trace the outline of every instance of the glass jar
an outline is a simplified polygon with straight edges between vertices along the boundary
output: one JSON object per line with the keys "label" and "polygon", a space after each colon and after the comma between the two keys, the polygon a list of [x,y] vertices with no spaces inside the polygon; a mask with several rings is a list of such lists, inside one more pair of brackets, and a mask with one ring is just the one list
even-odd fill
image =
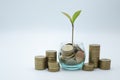
{"label": "glass jar", "polygon": [[58,56],[61,67],[66,70],[78,70],[82,69],[83,65],[84,65],[85,57],[85,50],[83,44],[84,43],[78,44],[76,44],[72,45],[71,43],[67,43],[67,44],[62,45],[60,51],[59,50],[59,55]]}

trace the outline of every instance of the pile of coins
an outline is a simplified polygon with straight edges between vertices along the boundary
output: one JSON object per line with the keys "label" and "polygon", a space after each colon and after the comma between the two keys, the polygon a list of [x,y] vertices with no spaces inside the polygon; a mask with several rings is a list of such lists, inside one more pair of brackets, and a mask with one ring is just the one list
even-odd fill
{"label": "pile of coins", "polygon": [[105,70],[109,70],[110,68],[111,60],[109,59],[104,58],[106,59],[99,59],[100,57],[100,45],[98,44],[91,44],[89,47],[89,63],[85,63],[83,67],[83,70],[88,71],[93,71],[95,67],[96,68],[99,68]]}
{"label": "pile of coins", "polygon": [[[85,54],[83,50],[76,44],[74,45],[70,44],[66,44],[61,48],[60,55],[60,62],[64,62],[62,63],[69,65],[73,65],[80,64],[82,62],[84,63],[85,58]],[[102,58],[104,59],[99,59],[100,57],[100,45],[98,44],[90,44],[89,47],[89,63],[86,63],[84,64],[82,69],[85,71],[93,71],[95,67],[96,68],[99,68],[103,70],[108,70],[110,69],[111,61],[110,59]],[[35,56],[35,69],[38,70],[43,70],[47,68],[48,68],[48,71],[52,72],[56,72],[60,70],[60,66],[58,62],[57,61],[57,51],[55,50],[46,50],[46,56],[38,55],[40,56]]]}
{"label": "pile of coins", "polygon": [[56,72],[60,70],[60,67],[58,62],[57,61],[57,51],[55,50],[47,50],[46,53],[46,57],[44,56],[39,55],[41,56],[35,56],[35,69],[38,70],[43,70],[47,68],[48,68],[48,71],[52,72]]}
{"label": "pile of coins", "polygon": [[60,67],[58,62],[48,62],[48,70],[51,72],[56,72],[60,70]]}
{"label": "pile of coins", "polygon": [[94,69],[94,65],[95,64],[85,63],[83,67],[83,70],[88,71],[93,71]]}
{"label": "pile of coins", "polygon": [[46,57],[44,56],[35,56],[35,69],[38,70],[42,70],[46,69]]}
{"label": "pile of coins", "polygon": [[89,47],[89,63],[93,63],[94,64],[94,68],[98,68],[98,64],[100,56],[100,45],[98,44],[91,44]]}
{"label": "pile of coins", "polygon": [[74,46],[71,44],[66,44],[61,48],[60,59],[64,64],[71,65],[73,65],[78,64],[84,61],[85,57],[84,52],[78,45],[74,45]]}
{"label": "pile of coins", "polygon": [[109,70],[110,68],[111,60],[109,59],[103,58],[105,59],[100,59],[99,62],[99,68],[105,70]]}

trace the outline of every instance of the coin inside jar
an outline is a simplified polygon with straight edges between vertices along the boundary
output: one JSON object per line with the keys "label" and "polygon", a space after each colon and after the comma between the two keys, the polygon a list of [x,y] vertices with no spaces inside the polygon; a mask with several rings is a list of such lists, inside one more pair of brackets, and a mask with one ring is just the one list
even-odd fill
{"label": "coin inside jar", "polygon": [[82,51],[78,51],[75,56],[75,58],[77,62],[78,63],[82,62],[84,59],[84,52]]}
{"label": "coin inside jar", "polygon": [[65,56],[71,55],[74,51],[74,49],[72,45],[64,45],[61,50],[62,55],[67,55]]}

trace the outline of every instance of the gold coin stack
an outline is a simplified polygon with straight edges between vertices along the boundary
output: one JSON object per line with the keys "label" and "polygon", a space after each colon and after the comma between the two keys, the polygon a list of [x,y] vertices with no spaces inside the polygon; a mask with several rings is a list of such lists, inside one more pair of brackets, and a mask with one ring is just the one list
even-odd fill
{"label": "gold coin stack", "polygon": [[98,44],[93,44],[89,45],[89,63],[93,63],[94,64],[94,68],[97,68],[98,66],[99,59],[100,55],[100,45]]}
{"label": "gold coin stack", "polygon": [[110,69],[111,61],[110,59],[107,59],[103,58],[105,59],[100,59],[99,62],[99,68],[105,70],[109,70]]}
{"label": "gold coin stack", "polygon": [[94,69],[94,64],[86,63],[83,65],[83,70],[88,71],[93,71]]}
{"label": "gold coin stack", "polygon": [[57,60],[57,51],[55,50],[47,50],[46,52],[47,62],[56,62]]}
{"label": "gold coin stack", "polygon": [[58,72],[60,69],[59,63],[57,62],[48,62],[48,71],[53,72]]}
{"label": "gold coin stack", "polygon": [[46,57],[44,56],[38,55],[40,56],[35,56],[35,69],[38,70],[42,70],[46,69]]}

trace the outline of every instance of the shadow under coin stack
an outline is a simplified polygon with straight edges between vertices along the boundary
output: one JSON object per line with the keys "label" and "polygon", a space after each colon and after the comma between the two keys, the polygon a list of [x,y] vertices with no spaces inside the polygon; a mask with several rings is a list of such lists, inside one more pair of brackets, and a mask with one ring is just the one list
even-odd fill
{"label": "shadow under coin stack", "polygon": [[44,56],[35,56],[35,69],[38,70],[42,70],[46,69],[46,57]]}
{"label": "shadow under coin stack", "polygon": [[57,51],[55,50],[48,50],[46,51],[47,63],[48,71],[52,72],[56,72],[60,70],[60,67],[58,62],[57,61]]}
{"label": "shadow under coin stack", "polygon": [[100,56],[100,45],[98,44],[91,44],[89,47],[89,62],[90,64],[94,64],[94,68],[98,68],[98,64]]}

